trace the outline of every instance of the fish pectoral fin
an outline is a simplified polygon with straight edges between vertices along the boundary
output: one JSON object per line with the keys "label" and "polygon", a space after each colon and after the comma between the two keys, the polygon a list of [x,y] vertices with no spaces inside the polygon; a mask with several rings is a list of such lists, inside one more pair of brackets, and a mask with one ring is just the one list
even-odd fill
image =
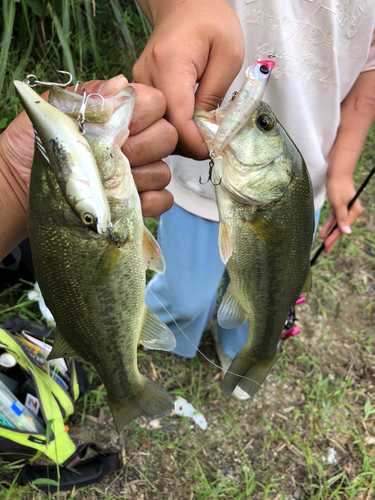
{"label": "fish pectoral fin", "polygon": [[66,341],[58,330],[56,328],[56,334],[52,350],[48,356],[46,361],[49,361],[60,358],[73,357],[77,357],[76,353]]}
{"label": "fish pectoral fin", "polygon": [[164,259],[159,245],[153,236],[148,229],[144,226],[142,242],[143,256],[145,269],[149,269],[155,271],[159,273],[164,274],[166,267]]}
{"label": "fish pectoral fin", "polygon": [[94,284],[98,285],[103,283],[107,281],[113,273],[117,266],[119,261],[122,254],[121,250],[117,247],[116,243],[112,240],[110,240],[108,246],[104,251],[101,256],[98,264],[94,272],[93,280]]}
{"label": "fish pectoral fin", "polygon": [[247,318],[247,314],[237,299],[232,292],[231,284],[230,283],[224,295],[218,311],[217,318],[220,326],[226,329],[230,329],[235,328],[244,324]]}
{"label": "fish pectoral fin", "polygon": [[143,376],[135,392],[135,396],[119,403],[108,397],[108,403],[115,422],[116,428],[119,434],[125,426],[135,418],[142,416],[152,417],[161,416],[167,416],[171,414],[174,409],[174,400],[160,387],[156,383]]}
{"label": "fish pectoral fin", "polygon": [[307,276],[305,282],[301,291],[301,293],[307,293],[311,291],[312,287],[312,274],[310,264],[309,266]]}
{"label": "fish pectoral fin", "polygon": [[226,223],[220,222],[219,229],[219,235],[218,239],[219,249],[221,259],[224,264],[228,264],[227,263],[232,254],[232,247],[230,243],[227,228],[225,224]]}
{"label": "fish pectoral fin", "polygon": [[230,396],[236,387],[237,385],[248,394],[252,396],[260,389],[261,385],[271,369],[273,365],[276,355],[271,357],[265,357],[261,359],[252,359],[251,355],[245,355],[241,350],[235,357],[224,377],[222,386],[223,394],[226,397]]}
{"label": "fish pectoral fin", "polygon": [[176,340],[171,330],[159,319],[157,315],[150,310],[147,306],[145,306],[144,319],[139,341],[145,348],[152,349],[170,351],[176,347]]}
{"label": "fish pectoral fin", "polygon": [[274,228],[266,218],[255,211],[253,218],[248,222],[251,228],[259,239],[265,244],[269,246],[276,247],[281,246],[283,242],[282,238],[278,231]]}

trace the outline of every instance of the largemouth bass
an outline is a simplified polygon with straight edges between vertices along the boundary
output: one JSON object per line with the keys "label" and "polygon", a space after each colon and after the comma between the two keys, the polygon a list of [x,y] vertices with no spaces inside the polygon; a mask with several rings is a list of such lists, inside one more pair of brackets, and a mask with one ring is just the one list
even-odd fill
{"label": "largemouth bass", "polygon": [[[309,258],[314,228],[314,213],[312,188],[308,172],[302,156],[267,104],[262,101],[243,127],[214,160],[213,179],[220,220],[219,239],[220,254],[231,280],[218,310],[218,323],[225,328],[233,328],[244,324],[248,320],[248,339],[244,346],[234,358],[223,380],[223,394],[228,397],[237,385],[251,396],[257,392],[274,363],[278,344],[288,311],[298,298],[301,292],[309,290],[311,285]],[[212,151],[220,120],[225,118],[225,107],[219,111],[208,112],[196,111],[194,120],[208,147]]]}
{"label": "largemouth bass", "polygon": [[[29,202],[28,224],[36,276],[47,305],[54,317],[57,325],[57,333],[50,359],[73,356],[78,356],[93,364],[107,391],[108,401],[118,432],[131,420],[141,415],[151,416],[169,414],[174,408],[173,400],[167,393],[153,382],[140,374],[137,365],[137,344],[141,343],[149,348],[171,350],[176,346],[172,332],[144,304],[146,266],[164,272],[164,262],[160,249],[151,234],[144,228],[139,198],[129,165],[119,146],[126,139],[134,105],[134,90],[129,87],[114,97],[105,101],[89,99],[86,111],[85,136],[95,157],[101,180],[111,213],[110,228],[101,234],[84,224],[67,202],[64,186],[58,183],[59,169],[63,168],[61,160],[38,133],[31,175]],[[15,86],[35,129],[42,131],[48,126],[39,112],[40,97],[24,84],[16,81]],[[61,89],[53,89],[50,93],[50,101],[76,118],[83,97]],[[61,111],[46,103],[44,115],[55,121],[55,113],[77,125]],[[69,131],[72,141],[81,141],[83,135],[77,131]],[[59,144],[62,132],[57,121],[54,140]],[[57,166],[57,175],[50,166],[54,162]]]}

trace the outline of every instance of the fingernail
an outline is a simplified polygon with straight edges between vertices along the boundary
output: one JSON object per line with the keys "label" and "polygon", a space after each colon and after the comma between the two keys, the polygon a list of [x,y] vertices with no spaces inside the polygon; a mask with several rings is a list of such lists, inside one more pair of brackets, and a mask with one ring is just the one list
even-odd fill
{"label": "fingernail", "polygon": [[102,95],[114,95],[123,90],[127,87],[128,83],[127,79],[122,75],[119,75],[115,77],[102,83],[99,87],[97,91],[99,93]]}
{"label": "fingernail", "polygon": [[350,226],[343,226],[342,228],[342,232],[345,234],[351,234],[351,230]]}

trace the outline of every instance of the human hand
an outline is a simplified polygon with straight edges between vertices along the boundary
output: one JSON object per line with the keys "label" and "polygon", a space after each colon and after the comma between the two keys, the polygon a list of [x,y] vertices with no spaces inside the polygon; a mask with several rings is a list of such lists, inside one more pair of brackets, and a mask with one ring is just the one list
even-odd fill
{"label": "human hand", "polygon": [[[154,26],[154,30],[143,52],[133,68],[134,81],[155,87],[162,91],[167,101],[166,119],[177,129],[179,140],[179,149],[182,154],[197,159],[204,159],[208,157],[207,147],[193,121],[194,108],[209,111],[219,106],[229,87],[241,68],[244,56],[244,44],[241,26],[236,15],[226,0],[191,0],[184,2],[172,2],[168,0],[144,0],[138,2]],[[197,82],[199,86],[195,92]]]}
{"label": "human hand", "polygon": [[[329,253],[340,238],[342,234],[350,234],[352,225],[361,214],[362,210],[359,200],[355,202],[348,212],[348,203],[354,198],[356,192],[351,175],[342,174],[333,176],[327,178],[326,186],[328,199],[332,207],[332,212],[323,226],[320,232],[320,237],[323,238],[327,237],[324,248],[325,253]],[[338,227],[329,235],[330,232],[337,222]]]}
{"label": "human hand", "polygon": [[[177,142],[177,134],[175,130],[163,117],[166,106],[165,99],[160,91],[143,85],[133,84],[136,94],[135,110],[130,125],[130,135],[122,148],[130,163],[137,188],[140,194],[143,216],[157,216],[170,208],[173,203],[173,195],[165,189],[170,180],[170,174],[169,167],[160,160],[173,151]],[[31,124],[25,112],[22,112],[8,127],[1,137],[1,154],[15,175],[28,187],[34,148],[34,136]],[[127,81],[122,75],[107,81],[93,81],[85,84],[87,93],[98,92],[106,98],[116,94],[127,86]],[[47,99],[49,93],[45,92],[42,97]]]}

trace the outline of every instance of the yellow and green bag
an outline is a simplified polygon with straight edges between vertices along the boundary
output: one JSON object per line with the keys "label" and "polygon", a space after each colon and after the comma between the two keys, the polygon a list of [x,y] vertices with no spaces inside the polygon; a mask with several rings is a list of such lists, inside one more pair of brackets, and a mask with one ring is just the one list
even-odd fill
{"label": "yellow and green bag", "polygon": [[[39,366],[32,361],[15,337],[7,330],[0,328],[0,353],[6,352],[12,355],[25,372],[31,377],[40,405],[40,410],[45,426],[45,433],[25,431],[5,426],[0,424],[0,455],[3,459],[12,461],[25,459],[30,463],[23,468],[18,480],[24,484],[41,477],[59,478],[60,485],[59,489],[70,489],[74,485],[80,487],[100,481],[106,474],[119,469],[119,458],[117,453],[113,454],[105,452],[93,443],[86,443],[77,448],[69,436],[65,423],[66,419],[74,413],[74,404],[79,395],[76,366],[73,360],[69,363],[70,389],[66,390],[52,377]],[[31,465],[42,453],[48,457],[56,464],[63,467],[58,471],[44,466]],[[91,448],[98,452],[98,456],[84,461],[87,451]],[[54,490],[49,484],[45,489]]]}

